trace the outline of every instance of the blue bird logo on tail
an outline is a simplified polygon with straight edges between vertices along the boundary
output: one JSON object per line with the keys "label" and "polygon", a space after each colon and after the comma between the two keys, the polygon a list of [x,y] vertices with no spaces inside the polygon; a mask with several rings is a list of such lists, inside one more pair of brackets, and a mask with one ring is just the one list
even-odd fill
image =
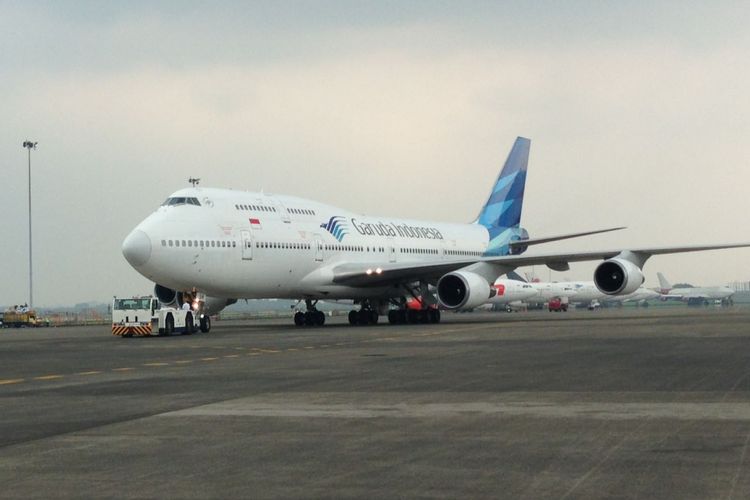
{"label": "blue bird logo on tail", "polygon": [[332,216],[327,223],[320,224],[320,227],[326,230],[334,236],[337,241],[341,242],[346,234],[348,234],[348,226],[345,218],[341,216]]}
{"label": "blue bird logo on tail", "polygon": [[520,225],[530,146],[530,140],[518,136],[491,193],[477,219],[477,223],[486,227],[491,241],[484,255],[506,255],[510,253],[509,242],[528,238],[528,234]]}

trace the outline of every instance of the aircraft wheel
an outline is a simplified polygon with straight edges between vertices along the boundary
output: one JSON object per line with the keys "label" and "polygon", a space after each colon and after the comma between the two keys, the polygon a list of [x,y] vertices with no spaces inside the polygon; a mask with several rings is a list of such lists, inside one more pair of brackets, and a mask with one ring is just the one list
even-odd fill
{"label": "aircraft wheel", "polygon": [[303,312],[299,311],[294,314],[294,322],[296,326],[303,326],[305,323],[305,315]]}
{"label": "aircraft wheel", "polygon": [[428,313],[428,318],[430,323],[439,323],[440,319],[440,314],[439,310],[435,309],[430,309],[426,312]]}
{"label": "aircraft wheel", "polygon": [[359,325],[367,325],[369,322],[369,312],[366,310],[362,309],[362,310],[356,312],[356,324]]}
{"label": "aircraft wheel", "polygon": [[355,325],[359,324],[359,316],[358,311],[353,310],[349,312],[348,317],[348,318],[350,325]]}
{"label": "aircraft wheel", "polygon": [[404,324],[407,322],[408,318],[408,311],[402,309],[397,311],[398,313],[398,317],[397,315],[398,320],[397,323]]}
{"label": "aircraft wheel", "polygon": [[379,317],[377,311],[373,310],[371,311],[370,312],[370,324],[375,325],[378,323]]}
{"label": "aircraft wheel", "polygon": [[210,332],[211,327],[211,323],[210,316],[208,315],[203,315],[200,319],[200,331],[204,333],[206,333]]}
{"label": "aircraft wheel", "polygon": [[325,314],[321,311],[316,311],[314,312],[315,324],[318,326],[323,326],[325,323]]}
{"label": "aircraft wheel", "polygon": [[408,310],[406,314],[406,322],[411,323],[419,323],[420,321],[420,312],[422,311],[414,310]]}
{"label": "aircraft wheel", "polygon": [[388,313],[388,320],[390,324],[398,324],[399,322],[399,311],[397,310],[390,310]]}
{"label": "aircraft wheel", "polygon": [[305,325],[309,326],[313,326],[315,324],[315,320],[314,313],[310,311],[304,313]]}

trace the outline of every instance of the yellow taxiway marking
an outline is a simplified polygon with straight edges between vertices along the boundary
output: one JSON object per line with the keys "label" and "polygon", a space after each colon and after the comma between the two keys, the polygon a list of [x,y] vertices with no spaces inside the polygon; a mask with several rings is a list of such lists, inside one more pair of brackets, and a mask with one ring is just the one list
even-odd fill
{"label": "yellow taxiway marking", "polygon": [[315,347],[313,346],[306,346],[304,347],[303,348],[303,349],[310,350],[315,349]]}
{"label": "yellow taxiway marking", "polygon": [[259,352],[253,352],[246,354],[249,356],[258,356],[262,354]]}
{"label": "yellow taxiway marking", "polygon": [[100,374],[103,372],[99,371],[92,371],[94,370],[90,371],[78,372],[77,375],[86,376]]}
{"label": "yellow taxiway marking", "polygon": [[19,379],[4,379],[0,380],[0,385],[7,385],[20,383],[25,381],[25,379],[21,378]]}
{"label": "yellow taxiway marking", "polygon": [[34,380],[43,380],[43,381],[47,380],[51,380],[60,379],[64,377],[63,375],[55,374],[53,375],[49,375],[34,377]]}
{"label": "yellow taxiway marking", "polygon": [[153,362],[149,363],[144,363],[143,366],[151,367],[168,366],[169,364],[170,363],[162,362]]}
{"label": "yellow taxiway marking", "polygon": [[261,349],[260,352],[265,353],[278,353],[282,351],[270,349]]}
{"label": "yellow taxiway marking", "polygon": [[295,348],[287,348],[286,351],[291,352],[295,352],[300,350],[296,348]]}
{"label": "yellow taxiway marking", "polygon": [[214,361],[220,359],[217,357],[206,357],[204,358],[200,358],[202,362],[203,361]]}
{"label": "yellow taxiway marking", "polygon": [[240,356],[237,354],[234,354],[230,355],[225,355],[224,358],[237,358]]}
{"label": "yellow taxiway marking", "polygon": [[188,364],[194,362],[191,360],[178,360],[173,363],[177,364]]}
{"label": "yellow taxiway marking", "polygon": [[118,372],[122,372],[131,371],[135,369],[131,367],[123,367],[121,368],[115,368],[111,370],[113,371]]}

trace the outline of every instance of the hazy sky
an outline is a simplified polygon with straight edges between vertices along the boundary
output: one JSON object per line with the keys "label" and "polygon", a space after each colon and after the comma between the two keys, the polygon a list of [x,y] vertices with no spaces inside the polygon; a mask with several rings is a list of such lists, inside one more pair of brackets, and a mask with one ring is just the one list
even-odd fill
{"label": "hazy sky", "polygon": [[[745,2],[403,2],[283,2],[41,2],[0,0],[0,239],[0,305],[28,299],[27,172],[25,138],[40,142],[32,156],[35,304],[49,306],[149,292],[152,287],[126,263],[119,248],[125,235],[191,176],[201,177],[205,186],[269,191],[313,198],[365,213],[462,222],[474,219],[516,135],[533,139],[522,223],[534,237],[618,225],[628,225],[628,231],[547,246],[544,250],[610,248],[750,241],[746,220],[750,211],[750,64],[750,6]],[[647,285],[655,285],[658,269],[674,281],[714,284],[749,279],[750,249],[653,258],[646,264]],[[591,279],[592,264],[576,264],[568,273],[552,273],[553,278]],[[535,271],[546,279],[546,267]]]}

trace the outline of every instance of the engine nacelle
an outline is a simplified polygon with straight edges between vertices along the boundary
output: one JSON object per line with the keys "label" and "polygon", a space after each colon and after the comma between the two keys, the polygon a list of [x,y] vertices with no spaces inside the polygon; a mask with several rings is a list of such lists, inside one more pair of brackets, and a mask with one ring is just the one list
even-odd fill
{"label": "engine nacelle", "polygon": [[644,283],[645,278],[641,270],[638,266],[627,260],[619,258],[613,258],[603,262],[596,267],[594,274],[594,281],[597,288],[603,293],[610,295],[625,295],[635,291]]}
{"label": "engine nacelle", "polygon": [[[184,300],[185,294],[158,284],[154,286],[154,294],[163,306],[178,308],[182,306]],[[229,305],[236,303],[237,299],[230,299],[206,296],[203,301],[203,308],[202,313],[210,315],[215,315]]]}
{"label": "engine nacelle", "polygon": [[496,291],[482,276],[471,272],[461,271],[456,271],[447,274],[440,278],[437,285],[437,297],[440,304],[443,308],[448,309],[473,308],[485,303],[490,298],[495,295]]}
{"label": "engine nacelle", "polygon": [[203,308],[203,314],[214,315],[218,313],[226,307],[237,302],[237,299],[229,299],[213,297],[205,297]]}
{"label": "engine nacelle", "polygon": [[182,305],[182,293],[158,284],[155,284],[154,289],[154,294],[163,306],[178,308]]}

